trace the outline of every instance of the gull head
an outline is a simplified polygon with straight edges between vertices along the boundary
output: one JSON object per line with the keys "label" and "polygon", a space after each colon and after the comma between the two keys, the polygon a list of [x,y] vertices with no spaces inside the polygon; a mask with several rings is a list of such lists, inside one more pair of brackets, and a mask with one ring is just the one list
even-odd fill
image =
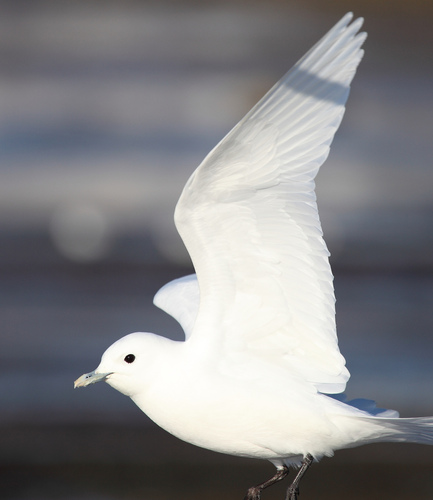
{"label": "gull head", "polygon": [[94,371],[81,375],[74,383],[74,388],[85,387],[91,384],[101,381],[105,381],[115,389],[128,396],[132,396],[137,392],[143,390],[143,382],[146,378],[146,373],[149,367],[152,363],[154,349],[155,339],[162,338],[150,333],[137,332],[128,335],[118,340],[107,349],[102,356],[99,366]]}

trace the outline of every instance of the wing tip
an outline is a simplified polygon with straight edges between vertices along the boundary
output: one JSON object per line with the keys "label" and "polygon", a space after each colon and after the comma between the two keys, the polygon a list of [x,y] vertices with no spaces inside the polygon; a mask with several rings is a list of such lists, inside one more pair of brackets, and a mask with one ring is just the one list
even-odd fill
{"label": "wing tip", "polygon": [[340,20],[341,24],[348,25],[352,20],[354,16],[354,14],[352,11],[348,11]]}
{"label": "wing tip", "polygon": [[354,19],[354,15],[353,12],[347,12],[337,23],[331,31],[337,30],[340,31],[340,35],[343,32],[348,31],[354,36],[361,37],[365,38],[367,36],[365,32],[360,32],[361,29],[365,21],[364,17],[361,16]]}

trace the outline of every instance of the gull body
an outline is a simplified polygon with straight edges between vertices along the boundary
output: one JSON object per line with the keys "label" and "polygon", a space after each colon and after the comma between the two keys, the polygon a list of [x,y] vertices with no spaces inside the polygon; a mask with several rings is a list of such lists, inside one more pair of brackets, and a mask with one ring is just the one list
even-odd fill
{"label": "gull body", "polygon": [[433,417],[400,419],[396,410],[380,410],[369,400],[347,401],[343,393],[350,375],[338,347],[335,323],[333,280],[319,218],[314,190],[314,178],[328,155],[330,145],[342,118],[350,84],[363,54],[361,47],[367,35],[359,32],[363,19],[351,23],[352,15],[347,14],[285,75],[206,157],[187,182],[175,210],[176,226],[190,254],[196,273],[167,283],[155,296],[154,303],[178,320],[185,332],[185,341],[175,341],[150,333],[135,333],[125,336],[108,348],[96,370],[81,377],[74,383],[77,388],[102,380],[129,397],[157,424],[182,440],[217,452],[270,460],[277,468],[277,474],[270,480],[249,490],[247,498],[258,499],[262,489],[285,477],[287,466],[302,466],[286,497],[295,500],[300,478],[313,460],[332,455],[335,450],[380,441],[405,441],[433,444]]}
{"label": "gull body", "polygon": [[[318,392],[302,380],[288,378],[278,367],[260,366],[259,362],[243,366],[241,358],[238,365],[240,372],[238,377],[220,365],[221,358],[215,352],[210,356],[200,356],[191,342],[176,342],[154,334],[140,332],[127,335],[111,346],[103,356],[96,373],[101,373],[109,385],[128,396],[158,425],[184,441],[215,451],[235,455],[269,460],[278,467],[285,465],[299,465],[308,452],[317,459],[325,455],[332,455],[334,450],[375,441],[379,434],[386,441],[384,431],[387,424],[390,440],[398,440],[401,429],[392,429],[392,419],[384,421],[384,416],[397,416],[392,410],[384,410],[380,422],[364,411],[339,400]],[[134,363],[125,363],[124,358],[136,352]],[[360,400],[356,404],[367,407],[371,402]]]}

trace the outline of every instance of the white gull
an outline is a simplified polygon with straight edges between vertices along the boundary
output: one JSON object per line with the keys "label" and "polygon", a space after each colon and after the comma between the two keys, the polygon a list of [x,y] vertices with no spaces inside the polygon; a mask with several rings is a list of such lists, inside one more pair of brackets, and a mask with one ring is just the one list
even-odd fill
{"label": "white gull", "polygon": [[248,489],[246,499],[259,500],[262,489],[286,477],[289,466],[301,467],[287,492],[287,500],[296,500],[300,479],[314,459],[332,455],[335,450],[381,441],[398,441],[433,444],[433,417],[399,419],[396,411],[379,409],[369,400],[346,401],[343,394],[349,374],[338,346],[335,322],[333,279],[319,219],[314,190],[314,178],[328,155],[330,145],[343,116],[350,85],[363,54],[361,47],[366,37],[360,30],[363,19],[353,21],[349,12],[278,82],[207,156],[188,181],[177,204],[175,215],[176,226],[190,254],[196,274],[167,283],[155,296],[155,304],[177,319],[185,331],[185,341],[175,341],[150,333],[133,333],[122,338],[106,350],[97,369],[80,377],[74,384],[79,387],[103,380],[133,400],[157,424],[182,440],[217,452],[269,460],[277,467],[276,473],[270,480]]}

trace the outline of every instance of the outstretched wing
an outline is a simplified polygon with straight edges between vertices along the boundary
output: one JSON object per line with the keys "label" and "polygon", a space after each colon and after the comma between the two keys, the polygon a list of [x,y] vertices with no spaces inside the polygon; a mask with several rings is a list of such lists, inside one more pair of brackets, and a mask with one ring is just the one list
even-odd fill
{"label": "outstretched wing", "polygon": [[320,391],[334,393],[343,391],[349,374],[338,348],[335,323],[334,293],[327,249],[323,239],[314,190],[314,178],[328,154],[330,145],[342,118],[350,84],[364,52],[360,48],[367,35],[358,32],[362,24],[362,18],[350,23],[353,14],[347,14],[282,78],[207,156],[188,181],[176,207],[175,220],[179,232],[190,254],[197,273],[200,291],[200,306],[190,341],[199,345],[204,355],[207,350],[218,351],[221,361],[238,357],[259,363],[267,362],[280,367],[293,377],[310,382]]}
{"label": "outstretched wing", "polygon": [[189,338],[192,332],[197,315],[200,301],[199,289],[196,275],[192,274],[187,276],[173,280],[163,286],[155,295],[153,301],[155,305],[177,320],[184,331],[186,340]]}

